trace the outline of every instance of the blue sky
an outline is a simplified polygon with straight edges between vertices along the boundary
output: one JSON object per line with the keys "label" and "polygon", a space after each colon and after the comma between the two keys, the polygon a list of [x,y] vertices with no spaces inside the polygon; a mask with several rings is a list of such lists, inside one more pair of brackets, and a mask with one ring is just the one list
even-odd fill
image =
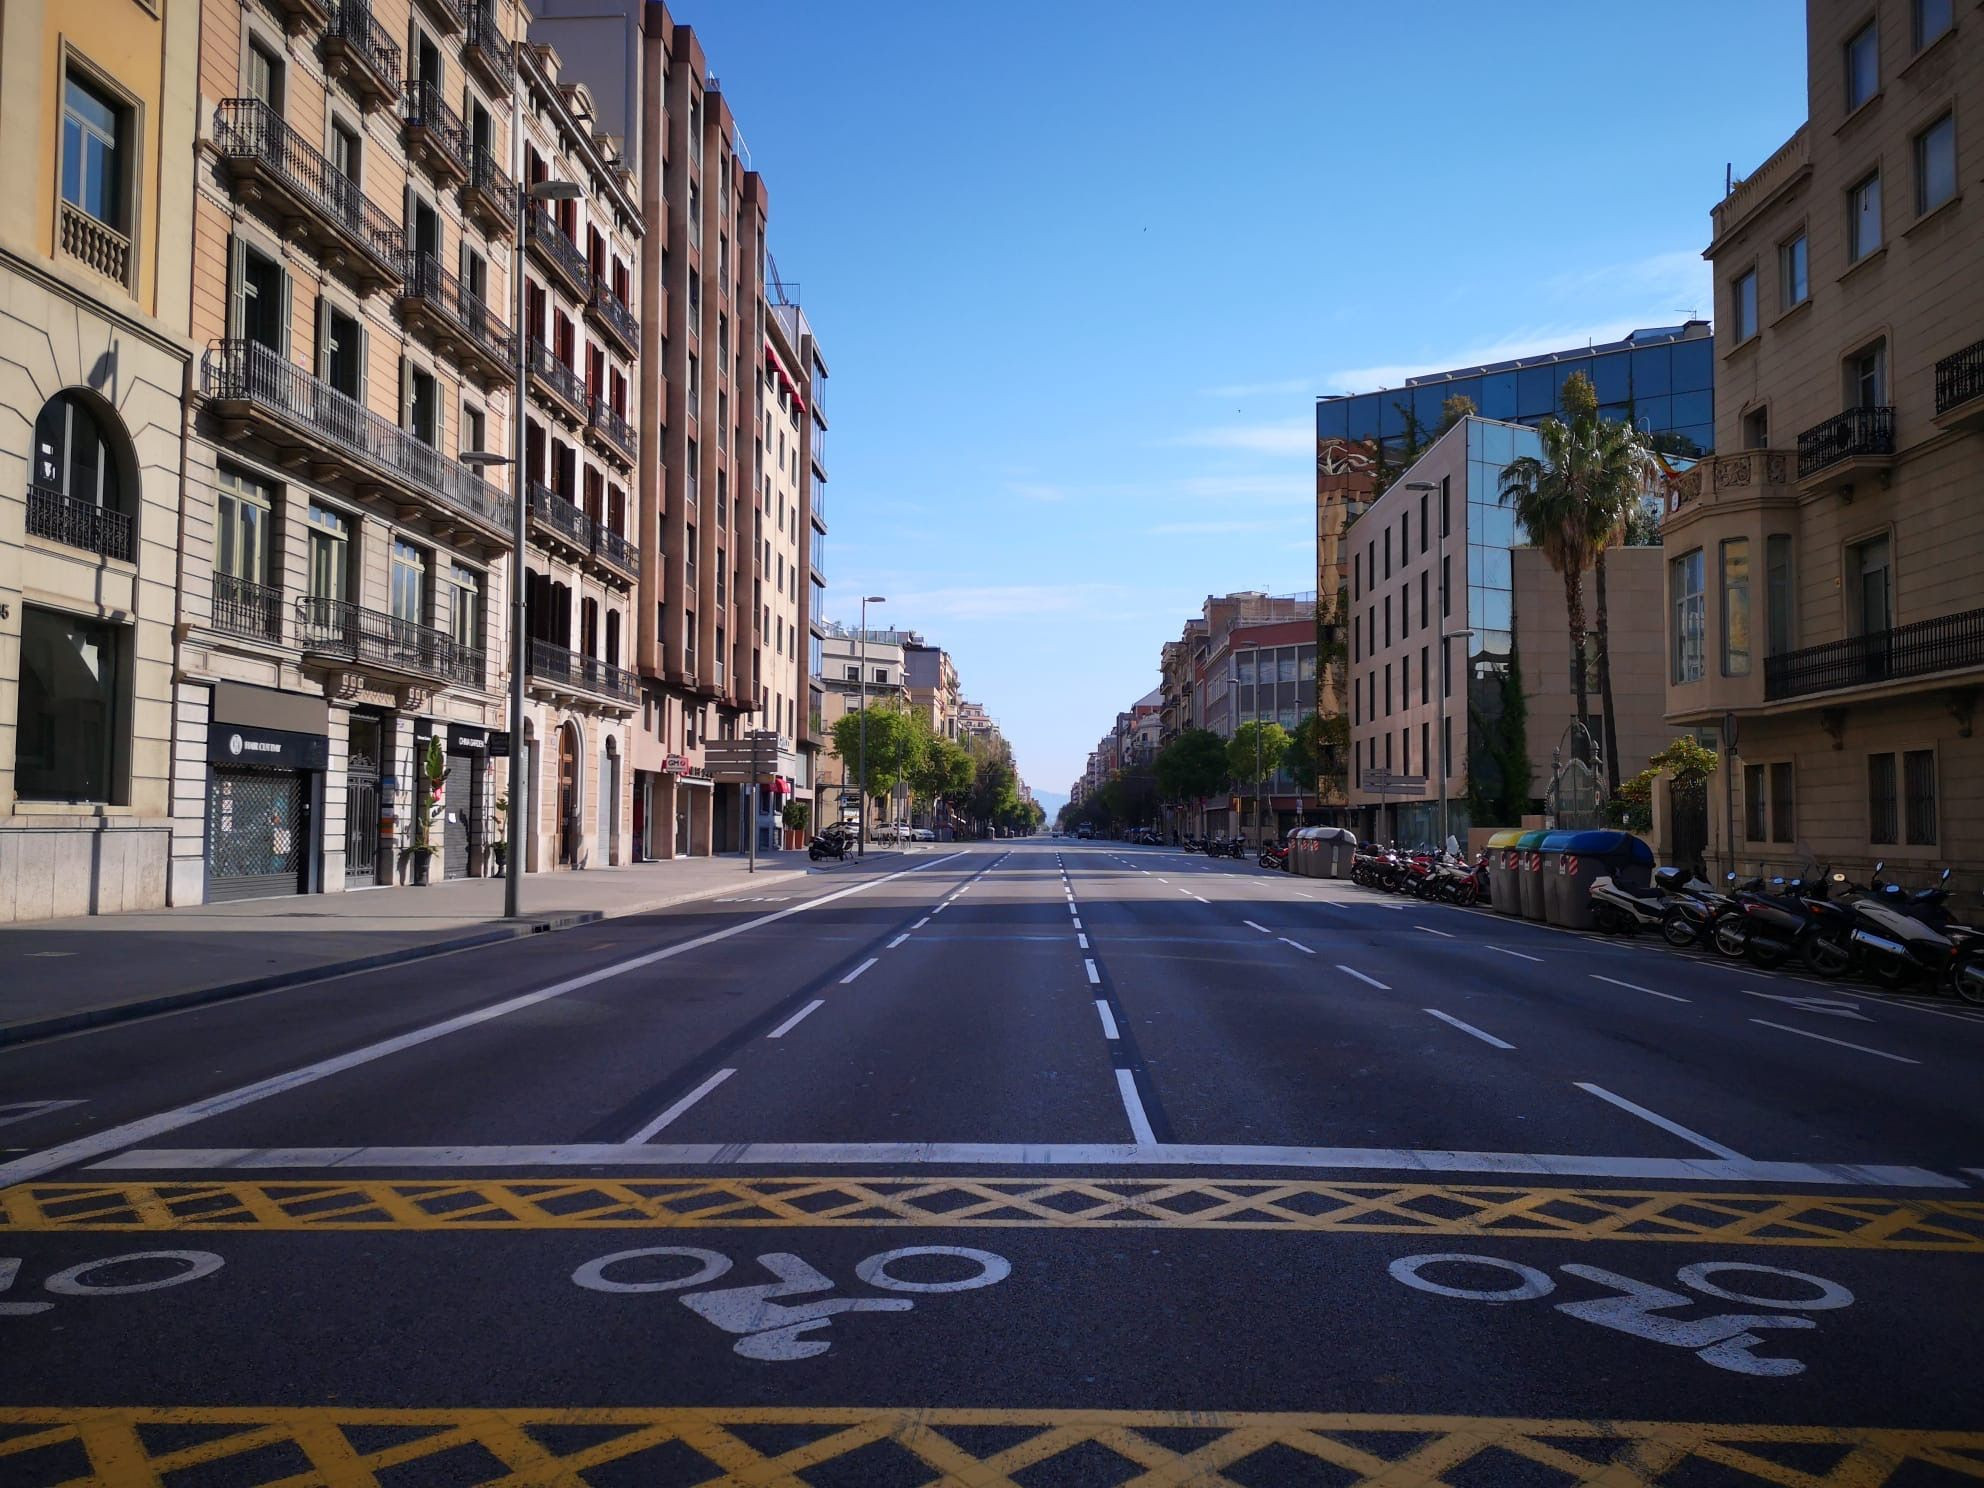
{"label": "blue sky", "polygon": [[1740,175],[1765,159],[1804,118],[1804,6],[1796,0],[1665,0],[1659,5],[1237,3],[1215,6],[1092,0],[977,6],[917,0],[685,0],[675,15],[697,28],[770,191],[772,248],[829,356],[829,614],[851,620],[861,592],[887,595],[881,621],[916,628],[953,652],[965,690],[999,719],[1031,784],[1060,793],[1117,711],[1156,684],[1157,651],[1210,591],[1313,587],[1313,396],[1391,384],[1412,373],[1572,345],[1713,309],[1702,249],[1728,161]]}

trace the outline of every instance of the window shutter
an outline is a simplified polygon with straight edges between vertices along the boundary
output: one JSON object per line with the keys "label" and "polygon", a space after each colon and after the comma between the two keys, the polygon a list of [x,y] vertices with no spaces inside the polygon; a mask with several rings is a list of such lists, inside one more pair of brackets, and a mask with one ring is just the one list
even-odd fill
{"label": "window shutter", "polygon": [[228,278],[229,334],[232,339],[245,339],[248,322],[245,285],[245,247],[239,236],[229,236]]}
{"label": "window shutter", "polygon": [[362,321],[355,318],[357,344],[355,349],[357,373],[356,384],[356,400],[362,407],[366,405],[369,365],[369,335]]}
{"label": "window shutter", "polygon": [[332,330],[331,325],[332,305],[325,296],[320,293],[316,303],[313,372],[320,379],[328,379],[331,370],[330,359]]}
{"label": "window shutter", "polygon": [[411,414],[412,382],[410,365],[403,355],[399,363],[399,424],[402,429],[410,429],[412,425]]}
{"label": "window shutter", "polygon": [[291,357],[292,315],[293,287],[288,271],[279,269],[277,279],[281,303],[280,307],[281,323],[280,342],[284,361],[288,362]]}

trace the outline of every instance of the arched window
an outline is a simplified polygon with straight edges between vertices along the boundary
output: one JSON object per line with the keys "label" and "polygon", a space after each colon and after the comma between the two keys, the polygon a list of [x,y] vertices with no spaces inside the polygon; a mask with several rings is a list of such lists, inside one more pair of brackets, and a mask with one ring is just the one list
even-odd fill
{"label": "arched window", "polygon": [[133,525],[124,492],[123,434],[81,393],[64,391],[46,402],[36,420],[27,530],[32,534],[123,561],[134,559]]}

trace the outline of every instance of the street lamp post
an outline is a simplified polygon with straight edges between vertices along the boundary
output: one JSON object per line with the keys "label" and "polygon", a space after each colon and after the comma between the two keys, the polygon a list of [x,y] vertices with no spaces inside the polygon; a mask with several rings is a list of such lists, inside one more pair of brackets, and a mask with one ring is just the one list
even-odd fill
{"label": "street lamp post", "polygon": [[864,596],[861,601],[860,620],[860,635],[858,639],[860,715],[858,730],[859,736],[857,842],[857,859],[865,859],[866,814],[867,810],[866,727],[867,691],[866,643],[867,630],[866,617],[867,605],[886,603],[885,596]]}

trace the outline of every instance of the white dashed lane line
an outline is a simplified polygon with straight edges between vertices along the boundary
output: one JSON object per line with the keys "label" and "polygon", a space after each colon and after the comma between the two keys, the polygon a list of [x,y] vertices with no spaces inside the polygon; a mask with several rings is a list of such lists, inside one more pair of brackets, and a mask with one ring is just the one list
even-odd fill
{"label": "white dashed lane line", "polygon": [[1261,933],[1266,934],[1272,933],[1268,928],[1251,920],[1243,920],[1243,924]]}
{"label": "white dashed lane line", "polygon": [[765,1036],[769,1039],[779,1039],[789,1032],[800,1022],[824,1004],[824,999],[814,999]]}
{"label": "white dashed lane line", "polygon": [[1092,984],[1099,985],[1101,980],[1096,963],[1093,959],[1085,958],[1084,965],[1088,981]]}
{"label": "white dashed lane line", "polygon": [[1098,999],[1095,1004],[1107,1040],[1116,1041],[1120,1037],[1118,1028],[1112,1013],[1106,1001]]}
{"label": "white dashed lane line", "polygon": [[1489,945],[1484,948],[1509,956],[1527,960],[1532,962],[1541,963],[1544,958],[1498,946]]}
{"label": "white dashed lane line", "polygon": [[1903,1064],[1919,1065],[1920,1061],[1807,1030],[1752,1017],[1751,1022],[1766,1027],[1853,1050]]}
{"label": "white dashed lane line", "polygon": [[1307,955],[1315,955],[1314,951],[1302,943],[1286,937],[1277,937],[1281,942],[1290,946]]}
{"label": "white dashed lane line", "polygon": [[1379,990],[1386,991],[1391,990],[1389,986],[1355,969],[1343,964],[1337,964],[1338,970]]}
{"label": "white dashed lane line", "polygon": [[878,958],[870,957],[840,979],[842,985],[850,984],[865,972],[876,964]]}
{"label": "white dashed lane line", "polygon": [[1691,999],[1674,994],[1653,989],[1598,974],[1591,974],[1594,979],[1619,987],[1678,1002],[1689,1002]]}
{"label": "white dashed lane line", "polygon": [[1424,1007],[1422,1011],[1482,1041],[1502,1050],[1513,1050],[1515,1046],[1501,1039],[1438,1009]]}

